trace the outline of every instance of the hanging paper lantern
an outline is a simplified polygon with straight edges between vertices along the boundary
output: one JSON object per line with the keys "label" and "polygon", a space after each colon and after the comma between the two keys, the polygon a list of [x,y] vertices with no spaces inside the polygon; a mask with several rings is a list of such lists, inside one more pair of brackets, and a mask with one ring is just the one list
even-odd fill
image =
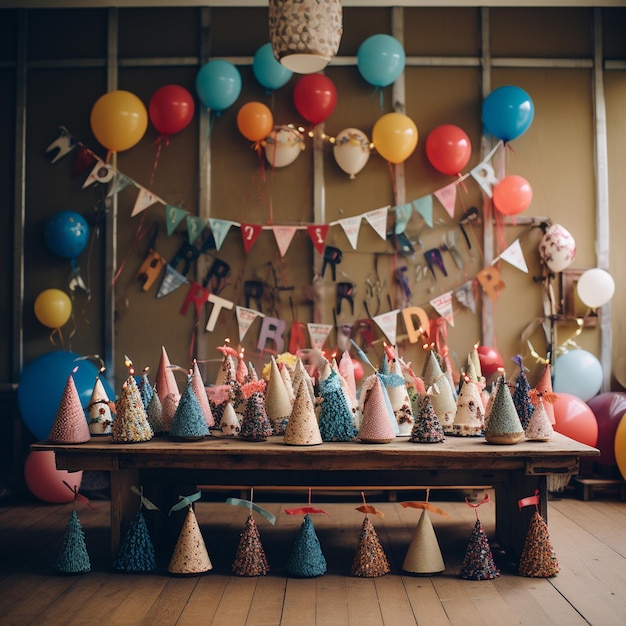
{"label": "hanging paper lantern", "polygon": [[458,175],[467,164],[471,156],[471,143],[467,134],[460,128],[452,124],[444,124],[433,129],[427,137],[425,147],[427,157],[432,166],[443,174],[452,175]]}
{"label": "hanging paper lantern", "polygon": [[348,128],[341,131],[335,139],[333,150],[333,154],[336,161],[339,166],[345,173],[349,174],[351,179],[364,168],[369,159],[370,153],[370,142],[368,137],[361,130],[354,128]]}
{"label": "hanging paper lantern", "polygon": [[276,126],[272,132],[268,135],[263,143],[266,159],[272,167],[284,167],[294,162],[301,152],[305,149],[305,145],[303,135],[295,128],[288,126]]}
{"label": "hanging paper lantern", "polygon": [[547,228],[539,244],[538,249],[541,260],[552,272],[557,273],[562,271],[568,267],[574,260],[576,253],[576,244],[574,239],[570,233],[562,226],[558,224],[553,224]]}
{"label": "hanging paper lantern", "polygon": [[337,53],[343,32],[342,17],[342,9],[340,0],[326,0],[322,3],[317,0],[269,0],[269,31],[274,57],[289,70],[302,74],[311,74],[323,70]]}
{"label": "hanging paper lantern", "polygon": [[390,163],[399,164],[406,160],[414,151],[418,142],[418,131],[414,122],[406,115],[394,112],[383,115],[375,123],[372,132],[372,141],[378,153]]}

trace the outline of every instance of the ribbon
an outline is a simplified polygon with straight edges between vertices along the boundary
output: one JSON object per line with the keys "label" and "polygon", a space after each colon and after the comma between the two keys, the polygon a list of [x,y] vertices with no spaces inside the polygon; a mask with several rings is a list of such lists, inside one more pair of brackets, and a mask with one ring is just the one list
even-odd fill
{"label": "ribbon", "polygon": [[479,503],[474,504],[470,502],[469,501],[467,497],[465,497],[465,503],[469,506],[475,509],[476,518],[478,521],[478,507],[490,501],[490,497],[488,493],[486,493],[482,501],[478,502]]}
{"label": "ribbon", "polygon": [[357,511],[367,514],[372,514],[377,516],[380,518],[384,518],[384,513],[377,509],[372,505],[367,505],[365,497],[364,492],[361,491],[361,496],[364,504],[356,508]]}
{"label": "ribbon", "polygon": [[228,504],[248,508],[257,512],[273,525],[275,525],[276,518],[272,513],[261,507],[255,504],[250,500],[246,500],[238,498],[229,498],[226,500],[226,504]]}
{"label": "ribbon", "polygon": [[199,491],[194,494],[187,496],[179,496],[179,502],[172,506],[168,514],[169,515],[174,512],[184,509],[186,507],[191,507],[192,503],[201,499],[201,492]]}
{"label": "ribbon", "polygon": [[534,505],[538,512],[538,506],[540,498],[538,489],[535,489],[534,495],[523,498],[518,500],[518,507],[520,511],[525,507]]}
{"label": "ribbon", "polygon": [[74,503],[78,501],[87,505],[90,510],[96,510],[90,503],[89,499],[83,495],[78,492],[78,487],[74,486],[74,487],[70,486],[64,479],[63,483],[74,495]]}
{"label": "ribbon", "polygon": [[159,510],[159,508],[147,498],[143,494],[143,485],[139,490],[135,485],[131,485],[131,491],[135,494],[139,496],[140,500],[140,510],[143,506],[148,510]]}

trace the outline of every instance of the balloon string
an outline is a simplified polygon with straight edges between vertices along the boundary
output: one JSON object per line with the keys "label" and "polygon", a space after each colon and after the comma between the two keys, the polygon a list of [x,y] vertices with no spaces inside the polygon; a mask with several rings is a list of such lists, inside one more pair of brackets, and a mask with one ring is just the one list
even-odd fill
{"label": "balloon string", "polygon": [[396,197],[397,193],[397,189],[394,165],[389,160],[388,162],[388,166],[392,182],[393,196]]}
{"label": "balloon string", "polygon": [[154,183],[156,172],[158,165],[163,143],[163,139],[168,140],[164,135],[160,135],[154,143],[158,144],[153,165],[151,173],[149,186],[152,188]]}

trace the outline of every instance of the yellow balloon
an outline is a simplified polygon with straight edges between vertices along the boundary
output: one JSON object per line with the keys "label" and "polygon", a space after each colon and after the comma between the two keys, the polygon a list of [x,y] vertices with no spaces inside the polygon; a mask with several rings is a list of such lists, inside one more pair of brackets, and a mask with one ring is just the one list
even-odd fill
{"label": "yellow balloon", "polygon": [[122,90],[117,90],[106,93],[97,100],[92,108],[90,118],[91,129],[99,143],[112,152],[127,150],[137,144],[142,138],[146,131],[148,124],[148,112],[142,101],[135,95],[130,92]]}
{"label": "yellow balloon", "polygon": [[616,461],[622,477],[626,477],[626,412],[621,418],[617,427],[614,440],[614,452]]}
{"label": "yellow balloon", "polygon": [[60,328],[69,321],[72,311],[72,303],[70,298],[64,291],[57,289],[46,289],[39,294],[36,299],[34,305],[34,312],[38,321],[45,326],[54,329]]}
{"label": "yellow balloon", "polygon": [[418,144],[418,131],[414,122],[406,115],[394,112],[383,115],[375,122],[372,132],[372,141],[378,153],[389,162],[396,164],[402,163],[412,154]]}

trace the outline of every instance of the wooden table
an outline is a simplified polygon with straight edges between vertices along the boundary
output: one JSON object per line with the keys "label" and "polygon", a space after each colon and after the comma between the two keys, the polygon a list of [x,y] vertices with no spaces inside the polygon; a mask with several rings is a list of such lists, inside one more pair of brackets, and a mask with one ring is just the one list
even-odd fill
{"label": "wooden table", "polygon": [[348,486],[358,489],[413,487],[479,486],[492,485],[496,495],[496,539],[513,561],[517,561],[522,550],[533,508],[518,510],[518,499],[532,495],[537,488],[540,495],[540,514],[548,521],[547,477],[552,474],[572,475],[577,473],[579,457],[600,455],[599,450],[577,442],[557,433],[552,442],[524,442],[513,445],[494,445],[474,437],[447,437],[445,442],[434,444],[415,444],[402,437],[388,444],[365,444],[357,441],[329,443],[308,447],[284,445],[281,437],[271,437],[265,442],[249,442],[239,439],[211,437],[195,442],[178,442],[163,438],[135,444],[115,444],[108,438],[93,438],[89,443],[73,445],[44,442],[32,444],[32,450],[51,450],[56,452],[56,468],[72,471],[85,470],[109,471],[111,482],[111,548],[114,555],[138,506],[138,500],[129,487],[143,485],[147,497],[161,503],[165,512],[178,500],[178,495],[189,495],[197,485],[236,486],[271,486],[313,488]]}

